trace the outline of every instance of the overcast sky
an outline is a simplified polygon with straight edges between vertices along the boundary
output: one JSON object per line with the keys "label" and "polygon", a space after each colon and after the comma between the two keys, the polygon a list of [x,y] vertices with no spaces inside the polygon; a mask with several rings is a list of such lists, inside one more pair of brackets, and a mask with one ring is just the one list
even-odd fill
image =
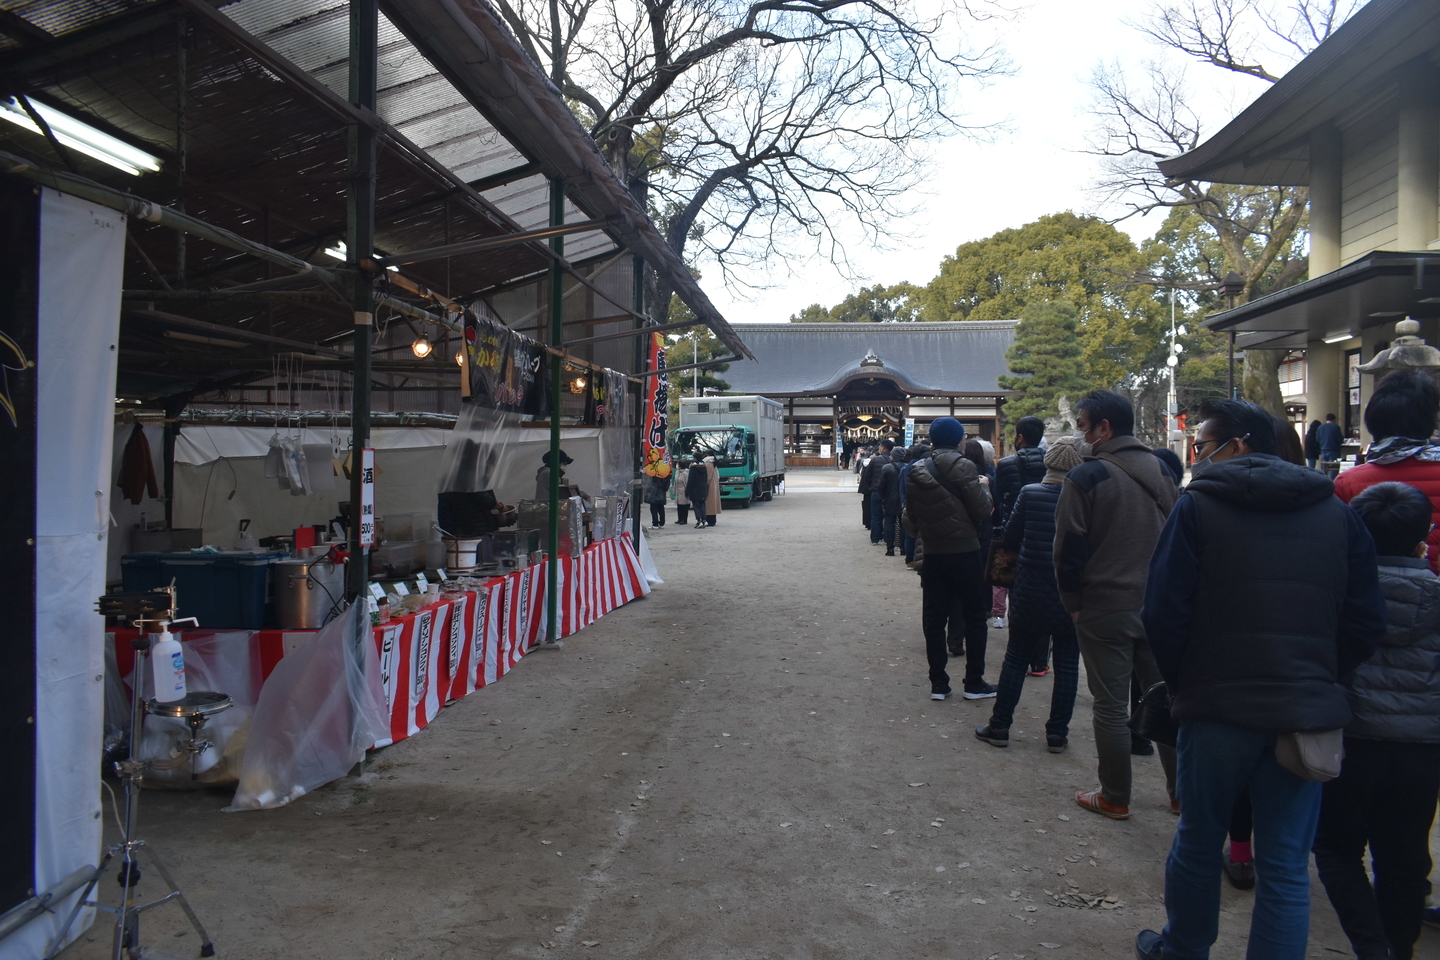
{"label": "overcast sky", "polygon": [[[1123,210],[1105,207],[1091,189],[1098,176],[1099,159],[1077,152],[1094,120],[1087,113],[1092,96],[1088,82],[1097,64],[1114,63],[1133,68],[1166,54],[1123,21],[1137,19],[1148,5],[1147,0],[1031,0],[1012,22],[998,26],[998,35],[1012,62],[1015,73],[965,97],[967,118],[979,122],[1005,121],[1006,129],[987,144],[956,137],[939,147],[932,182],[923,200],[921,217],[907,225],[914,238],[888,251],[851,246],[852,259],[868,283],[927,282],[937,273],[941,259],[961,244],[1063,209],[1115,218]],[[770,289],[755,294],[725,289],[714,273],[705,275],[706,292],[732,323],[784,321],[811,302],[831,306],[857,287],[826,261],[818,258],[799,265],[793,277],[777,270]],[[1261,93],[1267,84],[1198,64],[1185,67],[1210,112],[1205,130],[1212,132]],[[1120,224],[1138,240],[1152,234],[1162,217]]]}

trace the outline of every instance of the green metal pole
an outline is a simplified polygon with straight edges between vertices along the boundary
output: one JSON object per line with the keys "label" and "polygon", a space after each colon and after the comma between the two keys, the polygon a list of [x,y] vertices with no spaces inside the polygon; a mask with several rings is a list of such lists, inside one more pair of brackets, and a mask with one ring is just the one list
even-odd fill
{"label": "green metal pole", "polygon": [[[635,448],[633,452],[633,477],[631,486],[632,540],[635,550],[639,552],[641,532],[640,505],[644,488],[635,482],[642,480],[648,379],[642,377],[638,391],[638,402],[635,406],[638,416],[635,432]],[[636,254],[632,262],[632,309],[637,313],[644,314],[644,259]],[[640,374],[647,372],[651,333],[649,336],[643,335],[636,336],[635,371]],[[637,317],[634,322],[637,330],[645,324]]]}
{"label": "green metal pole", "polygon": [[[359,260],[373,256],[374,244],[376,183],[376,138],[373,129],[363,124],[351,123],[347,132],[351,181],[348,193],[348,257],[353,273],[352,468],[350,482],[351,508],[349,535],[350,558],[346,591],[352,603],[363,604],[368,582],[368,549],[360,544],[362,481],[361,457],[370,437],[371,361],[374,303],[368,276],[359,269]],[[350,7],[349,100],[357,106],[374,111],[377,102],[378,0],[352,0]],[[364,643],[369,637],[369,617],[361,615],[358,621],[358,642]]]}
{"label": "green metal pole", "polygon": [[[556,643],[559,639],[558,612],[558,575],[560,466],[559,457],[561,431],[560,412],[564,366],[561,357],[552,357],[551,369],[550,454],[550,499],[546,605],[547,643]],[[563,256],[564,244],[563,236],[557,236],[550,239],[551,249],[557,254],[550,264],[550,341],[557,349],[563,345],[563,275],[558,257]],[[562,180],[552,179],[550,183],[550,226],[564,225],[564,189]]]}

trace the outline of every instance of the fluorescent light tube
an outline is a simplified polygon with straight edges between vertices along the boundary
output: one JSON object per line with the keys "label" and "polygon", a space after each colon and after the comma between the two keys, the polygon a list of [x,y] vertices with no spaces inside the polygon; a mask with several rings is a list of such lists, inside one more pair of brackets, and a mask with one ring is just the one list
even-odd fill
{"label": "fluorescent light tube", "polygon": [[[30,104],[46,123],[60,144],[136,176],[146,172],[158,172],[162,167],[159,159],[122,141],[50,107],[31,99]],[[43,132],[15,97],[0,103],[0,117],[43,137]]]}
{"label": "fluorescent light tube", "polygon": [[1347,340],[1352,339],[1352,335],[1347,333],[1325,337],[1322,342],[1326,344],[1332,344],[1341,342]]}

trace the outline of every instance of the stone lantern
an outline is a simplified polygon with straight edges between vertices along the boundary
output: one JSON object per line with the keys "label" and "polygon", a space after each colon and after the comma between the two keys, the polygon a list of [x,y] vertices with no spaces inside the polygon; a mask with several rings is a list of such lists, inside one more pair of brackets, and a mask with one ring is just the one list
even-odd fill
{"label": "stone lantern", "polygon": [[1418,334],[1420,330],[1419,322],[1408,317],[1395,325],[1396,337],[1388,347],[1378,352],[1372,360],[1359,366],[1359,371],[1379,376],[1394,370],[1425,370],[1433,375],[1440,372],[1440,350],[1427,344]]}

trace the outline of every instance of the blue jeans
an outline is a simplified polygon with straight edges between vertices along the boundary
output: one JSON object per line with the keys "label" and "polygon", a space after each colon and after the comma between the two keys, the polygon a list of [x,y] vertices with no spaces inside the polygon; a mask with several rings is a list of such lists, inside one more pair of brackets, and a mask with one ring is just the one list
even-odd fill
{"label": "blue jeans", "polygon": [[1256,890],[1246,957],[1250,960],[1303,960],[1306,956],[1310,902],[1308,860],[1320,813],[1321,784],[1298,777],[1280,766],[1274,756],[1275,735],[1207,721],[1182,722],[1177,747],[1177,789],[1182,812],[1166,867],[1166,905],[1168,922],[1163,932],[1165,960],[1208,960],[1210,948],[1217,939],[1223,848],[1235,801],[1248,785],[1253,807]]}
{"label": "blue jeans", "polygon": [[884,520],[883,500],[877,492],[871,494],[871,521],[869,526],[871,543],[881,543],[884,536],[883,528]]}

